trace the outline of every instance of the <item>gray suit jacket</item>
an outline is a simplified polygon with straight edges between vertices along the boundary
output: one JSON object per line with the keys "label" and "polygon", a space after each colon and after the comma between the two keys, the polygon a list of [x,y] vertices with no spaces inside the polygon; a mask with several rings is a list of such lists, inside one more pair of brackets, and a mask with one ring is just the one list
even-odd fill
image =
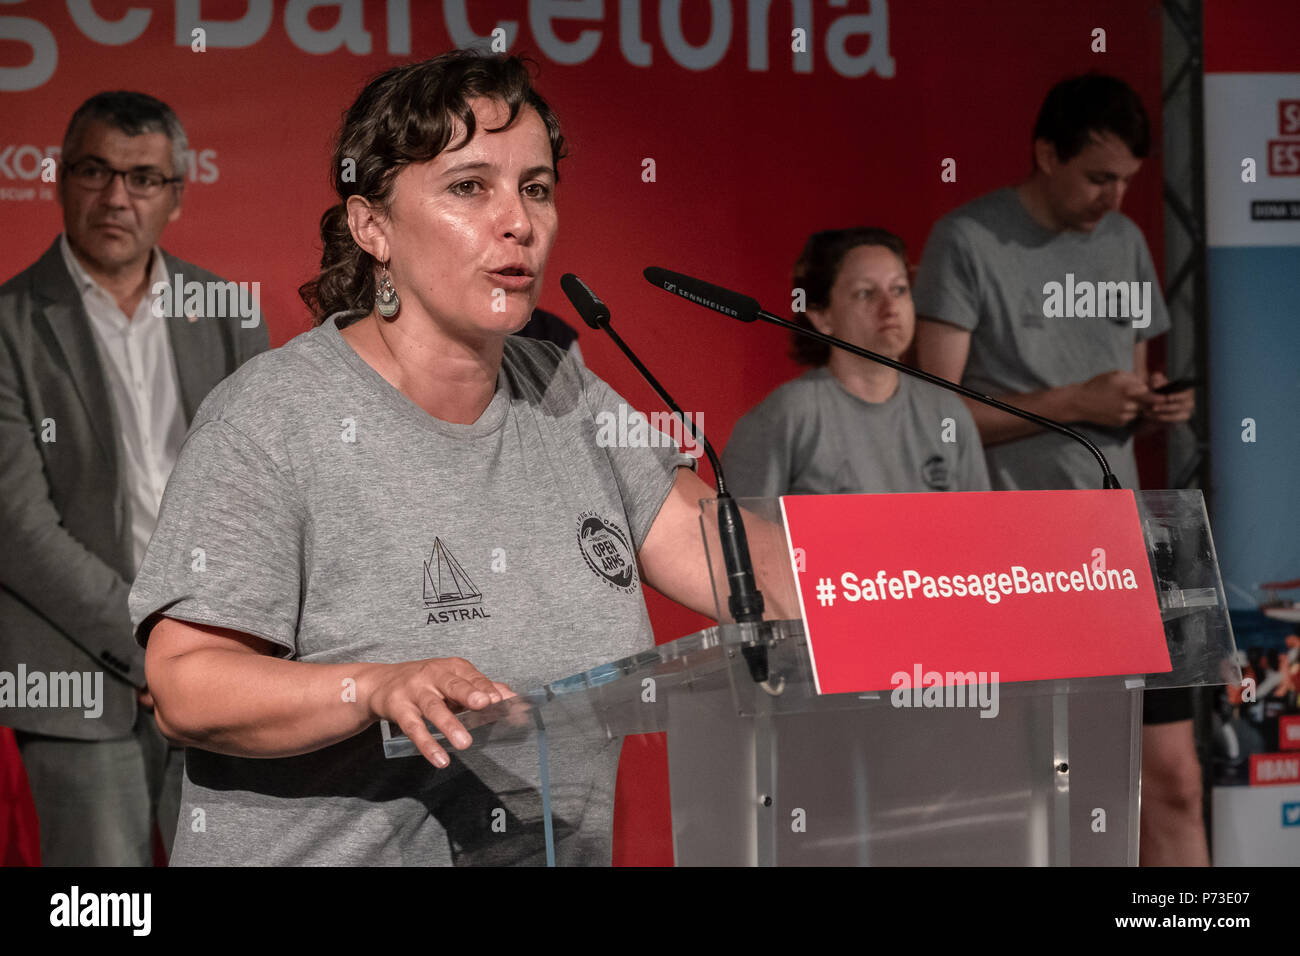
{"label": "gray suit jacket", "polygon": [[[129,498],[123,476],[123,454],[119,424],[83,304],[56,242],[37,262],[0,287],[0,671],[17,677],[19,671],[103,673],[102,715],[87,719],[83,708],[9,707],[0,686],[0,724],[31,732],[73,739],[109,739],[130,734],[136,715],[136,686],[145,684],[143,654],[134,641],[126,603],[134,571]],[[206,394],[247,359],[268,347],[267,329],[260,316],[257,325],[245,329],[238,318],[167,318],[187,427]],[[215,275],[164,253],[168,276],[182,275],[185,281],[222,281]],[[55,441],[47,440],[51,422]]]}

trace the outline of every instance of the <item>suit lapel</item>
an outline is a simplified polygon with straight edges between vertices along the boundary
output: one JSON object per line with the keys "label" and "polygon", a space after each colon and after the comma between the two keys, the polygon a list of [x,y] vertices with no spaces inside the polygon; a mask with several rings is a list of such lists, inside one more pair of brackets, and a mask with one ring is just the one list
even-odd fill
{"label": "suit lapel", "polygon": [[[64,358],[95,435],[111,465],[116,469],[119,426],[91,329],[80,295],[64,263],[56,241],[36,264],[34,291],[42,301],[42,312]],[[192,321],[179,308],[166,320],[175,363],[182,407],[187,428],[207,393],[228,374],[227,348],[221,334],[223,320],[198,318]],[[164,253],[164,259],[170,283],[180,274],[182,285],[191,277],[185,275],[183,263]]]}
{"label": "suit lapel", "polygon": [[116,474],[118,425],[88,317],[75,284],[64,263],[57,241],[37,263],[33,286],[36,296],[42,300],[41,312],[62,354],[93,431],[111,467]]}
{"label": "suit lapel", "polygon": [[[181,301],[173,303],[173,313],[166,321],[177,372],[180,395],[187,428],[206,395],[228,372],[225,344],[220,331],[224,320],[200,317],[192,319],[184,313],[182,296]],[[179,274],[182,290],[191,277],[184,274],[183,263],[164,253],[169,284],[174,285]]]}

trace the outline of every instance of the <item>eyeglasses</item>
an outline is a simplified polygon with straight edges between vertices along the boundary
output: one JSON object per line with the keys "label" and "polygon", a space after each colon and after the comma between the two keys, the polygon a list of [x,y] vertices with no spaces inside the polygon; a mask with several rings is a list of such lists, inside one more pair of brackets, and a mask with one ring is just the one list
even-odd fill
{"label": "eyeglasses", "polygon": [[108,186],[116,176],[122,175],[127,194],[140,198],[149,198],[157,195],[167,185],[183,182],[183,177],[168,177],[158,170],[144,169],[119,170],[97,160],[88,158],[66,165],[66,173],[70,181],[88,190],[98,191]]}

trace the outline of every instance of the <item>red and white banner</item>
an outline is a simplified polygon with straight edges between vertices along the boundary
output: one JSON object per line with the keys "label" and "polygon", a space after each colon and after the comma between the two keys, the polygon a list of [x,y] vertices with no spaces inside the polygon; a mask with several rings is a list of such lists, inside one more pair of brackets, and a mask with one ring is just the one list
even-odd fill
{"label": "red and white banner", "polygon": [[1283,750],[1300,750],[1300,714],[1293,714],[1289,715],[1282,715],[1279,719],[1279,734],[1278,747]]}
{"label": "red and white banner", "polygon": [[908,687],[918,687],[937,674],[940,686],[951,685],[950,675],[984,675],[979,683],[1167,672],[1171,667],[1133,493],[1121,491],[1044,491],[943,494],[789,496],[780,499],[819,693],[880,691],[899,687],[901,673]]}
{"label": "red and white banner", "polygon": [[1264,785],[1291,784],[1300,783],[1300,754],[1275,753],[1271,754],[1250,754],[1249,784],[1253,786]]}

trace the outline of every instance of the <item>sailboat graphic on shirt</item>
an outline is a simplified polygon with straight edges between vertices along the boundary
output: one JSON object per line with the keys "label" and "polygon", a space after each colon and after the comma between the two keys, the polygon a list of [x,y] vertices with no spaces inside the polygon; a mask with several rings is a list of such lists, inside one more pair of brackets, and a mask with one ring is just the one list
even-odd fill
{"label": "sailboat graphic on shirt", "polygon": [[424,564],[423,604],[427,608],[482,603],[482,593],[439,537],[435,537],[434,546],[429,559]]}

